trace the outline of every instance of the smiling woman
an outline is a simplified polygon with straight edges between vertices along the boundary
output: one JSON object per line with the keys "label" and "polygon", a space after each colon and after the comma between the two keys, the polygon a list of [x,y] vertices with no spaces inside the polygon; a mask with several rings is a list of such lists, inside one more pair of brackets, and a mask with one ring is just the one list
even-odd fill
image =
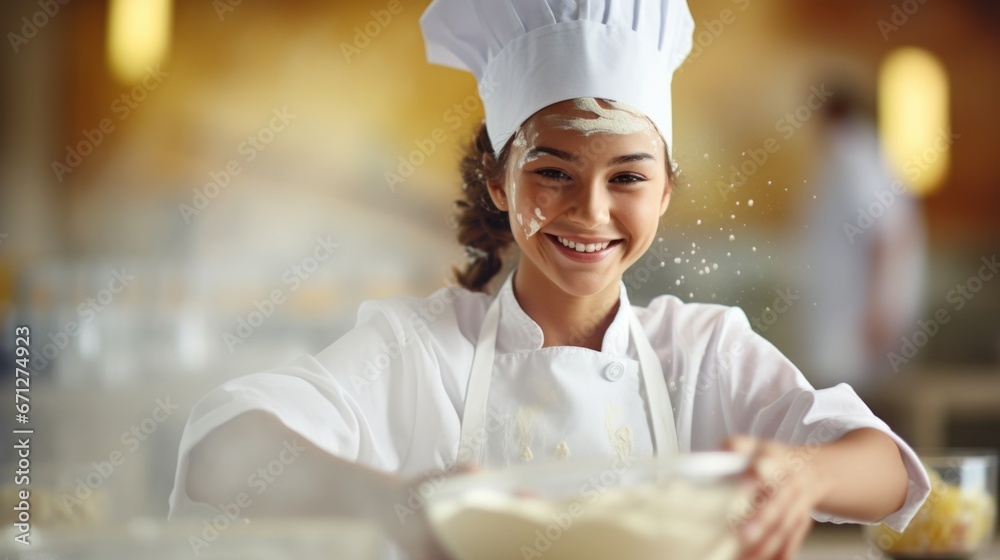
{"label": "smiling woman", "polygon": [[[748,454],[753,506],[732,522],[748,558],[794,557],[813,520],[882,521],[897,529],[905,526],[929,491],[927,478],[914,452],[845,385],[817,391],[785,356],[752,329],[743,310],[660,295],[645,308],[631,305],[622,274],[648,252],[672,195],[670,76],[690,50],[693,21],[684,0],[635,3],[516,0],[435,0],[421,19],[430,60],[475,73],[487,115],[460,164],[465,184],[457,236],[474,260],[456,273],[460,283],[426,297],[397,297],[365,302],[353,329],[315,356],[304,356],[286,367],[232,380],[196,404],[185,432],[171,506],[174,517],[225,501],[280,442],[300,438],[307,449],[276,486],[244,509],[248,516],[282,513],[346,515],[376,519],[414,556],[442,554],[418,506],[400,507],[424,496],[425,482],[468,463],[495,470],[523,463],[660,457],[725,448]],[[485,288],[503,267],[508,249],[516,249],[520,259],[493,294]]]}
{"label": "smiling woman", "polygon": [[[603,189],[613,196],[616,210],[625,204],[649,206],[651,194],[661,197],[652,207],[660,207],[660,216],[665,211],[674,182],[674,173],[665,144],[651,121],[635,109],[623,103],[602,99],[581,98],[553,104],[533,115],[505,144],[498,156],[494,155],[485,122],[469,145],[461,165],[464,199],[456,203],[460,209],[458,238],[473,258],[464,271],[455,271],[459,282],[468,289],[482,291],[502,266],[500,254],[514,240],[524,253],[529,238],[539,232],[570,251],[559,251],[577,262],[599,262],[625,240],[622,236],[607,235],[613,230],[625,227],[617,222],[622,214],[606,217],[581,215],[575,208],[581,196],[590,197],[591,204],[602,204],[595,189]],[[591,207],[582,211],[603,213],[610,210]],[[556,220],[557,212],[563,214],[569,208],[570,214]],[[599,226],[587,222],[595,220],[609,222]],[[516,223],[519,235],[513,235],[511,223]]]}

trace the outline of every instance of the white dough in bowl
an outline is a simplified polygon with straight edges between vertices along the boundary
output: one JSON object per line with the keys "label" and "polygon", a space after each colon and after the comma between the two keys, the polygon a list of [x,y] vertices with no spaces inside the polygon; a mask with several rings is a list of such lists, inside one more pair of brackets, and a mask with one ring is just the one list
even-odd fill
{"label": "white dough in bowl", "polygon": [[662,483],[620,487],[609,487],[560,500],[516,496],[496,490],[473,490],[432,504],[428,512],[438,537],[455,560],[508,560],[538,558],[549,560],[573,560],[619,558],[634,560],[732,560],[739,552],[738,540],[729,523],[739,501],[738,487],[733,484],[701,484],[689,480],[675,479]]}

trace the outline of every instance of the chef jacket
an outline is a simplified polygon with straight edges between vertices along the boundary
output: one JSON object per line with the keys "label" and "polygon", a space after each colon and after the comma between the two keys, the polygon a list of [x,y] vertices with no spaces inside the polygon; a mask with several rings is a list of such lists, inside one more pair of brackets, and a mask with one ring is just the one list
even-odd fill
{"label": "chef jacket", "polygon": [[[522,309],[513,293],[511,272],[495,296],[454,286],[442,288],[425,298],[399,296],[363,302],[355,327],[315,356],[305,355],[286,365],[234,379],[211,391],[193,407],[181,441],[175,484],[170,497],[170,516],[218,514],[211,506],[192,500],[186,492],[189,451],[213,429],[247,411],[267,411],[315,446],[339,458],[408,478],[436,469],[450,470],[463,455],[460,440],[465,397],[480,327],[493,297],[500,298],[493,373],[487,403],[483,464],[489,468],[570,458],[646,458],[655,452],[635,344],[629,344],[629,314],[633,312],[661,363],[680,452],[717,450],[728,436],[744,434],[800,447],[804,455],[850,431],[867,427],[884,432],[898,444],[909,478],[905,504],[882,521],[901,532],[929,493],[929,481],[914,451],[871,411],[846,383],[817,391],[776,347],[753,331],[741,309],[717,304],[687,303],[670,294],[654,298],[646,308],[631,305],[622,281],[616,315],[605,332],[600,351],[576,346],[543,347],[543,331]],[[814,512],[817,521],[859,522]],[[589,325],[579,325],[579,336],[585,336]]]}

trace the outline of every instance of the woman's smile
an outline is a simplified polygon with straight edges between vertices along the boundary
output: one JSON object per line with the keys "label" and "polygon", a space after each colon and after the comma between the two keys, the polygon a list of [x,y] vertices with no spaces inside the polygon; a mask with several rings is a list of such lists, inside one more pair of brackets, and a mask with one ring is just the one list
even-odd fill
{"label": "woman's smile", "polygon": [[556,249],[558,253],[576,262],[590,263],[601,261],[617,250],[622,241],[621,239],[588,239],[576,237],[565,237],[544,233],[546,237]]}

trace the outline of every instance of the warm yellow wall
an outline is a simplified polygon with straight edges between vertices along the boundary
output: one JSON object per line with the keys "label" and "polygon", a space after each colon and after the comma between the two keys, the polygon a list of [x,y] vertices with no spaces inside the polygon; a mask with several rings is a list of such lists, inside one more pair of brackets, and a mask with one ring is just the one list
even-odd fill
{"label": "warm yellow wall", "polygon": [[[245,2],[219,17],[207,2],[178,1],[173,52],[167,65],[173,74],[161,95],[153,95],[122,130],[144,127],[157,131],[154,164],[166,175],[197,178],[214,169],[272,107],[287,105],[303,117],[282,143],[290,166],[316,170],[317,177],[348,177],[361,188],[388,189],[382,174],[396,170],[397,158],[415,150],[414,142],[441,128],[447,139],[399,189],[430,195],[437,205],[445,205],[458,193],[456,166],[459,149],[482,118],[473,80],[469,74],[427,64],[418,22],[427,0],[403,1],[385,26],[377,25],[371,12],[390,8],[388,0],[357,2]],[[963,141],[955,148],[952,177],[928,205],[929,219],[949,228],[996,229],[983,201],[1000,204],[994,185],[999,177],[988,150],[999,121],[987,111],[998,73],[988,71],[997,51],[996,38],[972,25],[967,5],[931,5],[885,41],[875,22],[891,14],[889,2],[851,2],[834,11],[788,1],[704,0],[690,3],[701,35],[711,30],[729,9],[728,21],[717,35],[696,37],[700,50],[675,78],[676,154],[695,190],[728,181],[730,165],[739,164],[743,152],[774,136],[776,120],[805,100],[810,85],[819,83],[830,68],[854,76],[869,88],[881,57],[896,44],[921,44],[939,53],[953,76],[954,127],[963,133]],[[121,89],[108,78],[100,56],[102,2],[76,8],[78,44],[71,56],[73,103],[67,137],[98,120]],[[793,188],[809,178],[815,156],[815,123],[811,123],[782,145],[781,151],[745,188],[746,197],[768,197],[768,212],[758,217],[763,227],[788,218],[799,200],[793,195],[769,194],[767,182]],[[367,24],[379,33],[348,61],[342,50]],[[475,109],[467,118],[453,122],[448,112],[464,101]],[[711,208],[720,202],[699,196],[695,204]],[[133,140],[130,132],[116,135],[109,144]],[[86,178],[100,163],[76,173],[74,179]],[[107,163],[103,153],[93,159]]]}

